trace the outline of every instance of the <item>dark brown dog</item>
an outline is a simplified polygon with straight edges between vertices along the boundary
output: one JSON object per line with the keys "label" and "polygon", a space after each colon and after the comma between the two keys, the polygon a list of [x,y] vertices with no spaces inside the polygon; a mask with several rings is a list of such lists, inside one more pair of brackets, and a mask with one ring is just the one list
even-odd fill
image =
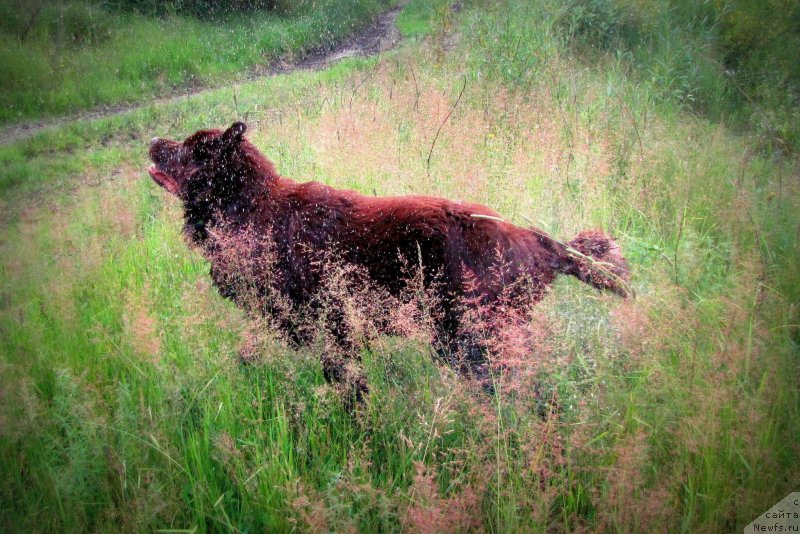
{"label": "dark brown dog", "polygon": [[[247,127],[239,121],[226,130],[202,130],[181,142],[155,138],[150,145],[151,175],[154,181],[182,200],[185,208],[185,231],[191,242],[199,246],[212,265],[212,277],[223,295],[265,314],[273,313],[276,307],[244,298],[244,287],[262,296],[268,293],[307,314],[318,313],[316,296],[322,287],[325,258],[353,266],[366,282],[394,296],[404,292],[409,265],[421,267],[425,285],[434,292],[441,314],[436,328],[437,350],[441,353],[462,353],[462,368],[486,379],[486,368],[482,350],[474,344],[463,324],[464,304],[490,308],[511,287],[525,288],[515,302],[522,307],[540,299],[557,274],[570,274],[598,288],[627,295],[628,266],[614,241],[599,231],[584,232],[566,245],[535,229],[526,229],[503,221],[498,213],[482,205],[423,196],[373,197],[346,190],[338,190],[316,182],[299,183],[279,176],[272,164],[243,136]],[[219,236],[224,234],[235,241],[263,237],[270,242],[271,268],[232,268],[221,248]],[[324,376],[333,381],[345,380],[343,358],[323,356]],[[346,328],[333,312],[325,317],[344,352],[356,357],[357,351],[347,347]],[[304,341],[290,319],[280,322],[294,341]],[[241,247],[243,256],[264,254],[265,246]],[[367,388],[361,377],[354,384],[359,397]]]}

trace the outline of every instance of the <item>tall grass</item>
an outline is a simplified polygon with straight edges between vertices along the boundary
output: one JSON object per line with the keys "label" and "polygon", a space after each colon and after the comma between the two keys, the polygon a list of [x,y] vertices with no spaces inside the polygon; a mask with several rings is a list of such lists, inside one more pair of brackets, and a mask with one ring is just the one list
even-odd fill
{"label": "tall grass", "polygon": [[22,10],[12,0],[4,0],[0,5],[4,23],[0,27],[0,123],[65,114],[103,105],[113,105],[160,96],[189,86],[232,79],[255,67],[264,68],[279,57],[302,53],[312,48],[330,45],[362,26],[385,7],[386,3],[379,0],[326,1],[317,3],[314,9],[298,9],[285,15],[266,10],[243,13],[223,13],[204,20],[184,15],[146,16],[131,12],[107,11],[101,6],[79,2],[60,4],[45,2],[39,11],[35,3]]}
{"label": "tall grass", "polygon": [[[542,530],[713,531],[740,529],[796,487],[799,421],[797,379],[800,254],[796,241],[798,202],[797,162],[759,150],[758,138],[655,98],[628,63],[611,55],[592,67],[573,56],[547,3],[476,5],[436,18],[430,40],[377,60],[347,60],[329,71],[263,80],[228,90],[111,119],[57,130],[0,151],[3,225],[0,235],[0,518],[6,530],[189,530],[538,531]],[[228,124],[246,110],[250,119],[249,137],[290,177],[380,194],[432,194],[486,203],[523,226],[528,218],[563,240],[596,225],[616,235],[633,268],[635,301],[601,295],[574,280],[561,280],[535,310],[532,354],[515,372],[497,377],[496,394],[488,397],[432,360],[424,342],[380,337],[361,353],[372,391],[361,413],[351,418],[324,379],[315,348],[294,351],[216,293],[209,283],[208,266],[180,238],[180,206],[155,187],[144,172],[146,143],[153,135],[180,137],[203,126]],[[241,351],[256,355],[251,365],[239,365]],[[464,75],[468,86],[454,110]]]}
{"label": "tall grass", "polygon": [[646,85],[651,96],[667,108],[677,106],[757,132],[760,147],[769,151],[796,151],[798,147],[797,111],[800,75],[794,51],[800,43],[800,34],[796,22],[800,16],[800,7],[792,1],[767,3],[737,0],[727,2],[671,0],[664,2],[620,0],[572,0],[563,4],[544,3],[559,31],[591,63],[604,54],[611,54],[636,70],[636,78]]}

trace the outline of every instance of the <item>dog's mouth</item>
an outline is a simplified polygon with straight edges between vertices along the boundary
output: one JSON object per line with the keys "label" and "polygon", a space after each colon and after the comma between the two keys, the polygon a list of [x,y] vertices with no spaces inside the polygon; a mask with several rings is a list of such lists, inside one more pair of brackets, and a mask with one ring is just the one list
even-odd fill
{"label": "dog's mouth", "polygon": [[158,163],[150,167],[148,171],[152,179],[159,185],[174,195],[179,195],[180,187],[178,181],[165,171],[159,168]]}
{"label": "dog's mouth", "polygon": [[171,166],[169,163],[175,156],[175,147],[176,143],[156,137],[151,141],[149,153],[151,160],[153,164],[148,171],[152,179],[159,185],[171,193],[177,196],[181,190],[180,181],[169,170]]}

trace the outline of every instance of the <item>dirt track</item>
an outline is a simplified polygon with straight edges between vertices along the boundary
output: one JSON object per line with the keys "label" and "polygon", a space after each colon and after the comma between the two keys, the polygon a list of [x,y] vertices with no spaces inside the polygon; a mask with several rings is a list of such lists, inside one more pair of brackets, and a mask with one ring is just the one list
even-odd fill
{"label": "dirt track", "polygon": [[[235,83],[244,83],[271,76],[289,73],[298,70],[314,70],[323,68],[330,64],[343,58],[359,56],[364,57],[374,55],[390,49],[397,45],[401,38],[395,24],[396,18],[406,2],[402,1],[394,7],[378,16],[370,25],[332,47],[318,48],[295,61],[280,60],[266,67],[254,67],[244,78]],[[222,86],[203,86],[176,91],[168,96],[137,103],[108,106],[60,118],[33,121],[0,127],[0,145],[6,145],[25,139],[45,130],[83,121],[112,117],[156,103],[169,103],[192,96],[207,93],[218,89]]]}

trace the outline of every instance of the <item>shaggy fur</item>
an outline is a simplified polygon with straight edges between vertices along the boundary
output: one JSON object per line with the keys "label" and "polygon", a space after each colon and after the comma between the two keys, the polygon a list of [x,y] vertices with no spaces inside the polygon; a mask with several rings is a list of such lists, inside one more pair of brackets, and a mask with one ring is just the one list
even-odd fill
{"label": "shaggy fur", "polygon": [[[482,205],[424,196],[373,197],[312,182],[301,183],[279,176],[274,167],[243,135],[247,126],[237,122],[226,130],[202,130],[181,142],[155,138],[150,147],[152,179],[184,202],[186,234],[192,243],[198,245],[212,264],[212,275],[222,294],[248,307],[240,292],[225,275],[214,233],[222,229],[245,230],[268,237],[275,262],[269,276],[257,270],[247,272],[252,287],[259,291],[275,290],[291,305],[308,310],[323,282],[324,261],[319,258],[330,258],[356,267],[369,284],[396,295],[404,290],[409,265],[422,265],[425,286],[434,291],[443,313],[436,328],[439,352],[461,350],[467,362],[464,368],[485,376],[483,354],[471,344],[460,323],[464,302],[491,307],[507,287],[524,287],[525,303],[537,302],[558,274],[570,274],[597,287],[625,295],[628,267],[613,239],[597,231],[584,232],[566,246],[537,229],[526,229],[503,221],[498,213]],[[341,381],[344,375],[342,359],[322,357],[327,378]],[[334,332],[341,345],[346,345],[346,333]],[[283,326],[298,341],[290,323]],[[358,391],[366,391],[366,385],[359,378]]]}

